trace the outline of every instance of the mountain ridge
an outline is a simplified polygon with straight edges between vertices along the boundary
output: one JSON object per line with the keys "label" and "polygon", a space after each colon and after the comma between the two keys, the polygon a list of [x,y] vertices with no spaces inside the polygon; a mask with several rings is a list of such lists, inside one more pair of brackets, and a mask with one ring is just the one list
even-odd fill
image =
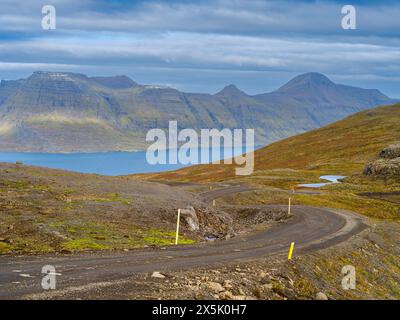
{"label": "mountain ridge", "polygon": [[194,93],[186,93],[173,88],[154,85],[142,85],[123,75],[107,77],[89,77],[81,73],[37,71],[25,79],[0,81],[0,151],[59,152],[130,151],[146,149],[145,136],[148,130],[155,128],[167,129],[169,120],[178,121],[179,128],[191,128],[198,130],[205,128],[253,128],[256,132],[256,144],[262,145],[317,128],[345,117],[353,113],[384,104],[391,104],[395,101],[376,90],[364,89],[336,84],[322,74],[310,73],[299,75],[275,91],[263,94],[249,95],[234,85],[227,86],[216,94]]}

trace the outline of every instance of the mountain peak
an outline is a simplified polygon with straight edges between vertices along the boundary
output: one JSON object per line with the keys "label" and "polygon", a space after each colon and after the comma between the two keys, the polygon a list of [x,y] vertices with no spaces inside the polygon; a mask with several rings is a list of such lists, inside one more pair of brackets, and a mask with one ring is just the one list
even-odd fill
{"label": "mountain peak", "polygon": [[278,92],[286,92],[294,90],[296,90],[301,87],[323,87],[327,86],[328,87],[336,85],[329,79],[329,78],[324,75],[320,73],[314,72],[309,72],[311,73],[307,73],[299,75],[294,78],[284,85],[278,89]]}
{"label": "mountain peak", "polygon": [[99,84],[106,87],[113,89],[123,89],[132,88],[138,86],[138,84],[130,78],[128,76],[122,75],[116,75],[118,76],[102,77],[90,77],[90,80],[94,81]]}
{"label": "mountain peak", "polygon": [[87,79],[87,76],[83,74],[67,72],[63,72],[43,71],[36,71],[32,73],[32,75],[27,79],[40,79],[55,80],[64,79],[79,78],[83,78]]}
{"label": "mountain peak", "polygon": [[102,85],[102,86],[113,89],[121,89],[130,88],[138,86],[138,84],[128,77],[124,75],[110,76],[89,77],[83,74],[78,73],[66,72],[40,71],[36,71],[27,79],[34,81],[77,81],[81,82],[83,81],[89,84],[90,82]]}
{"label": "mountain peak", "polygon": [[331,82],[329,78],[323,74],[322,73],[314,72],[309,72],[307,73],[301,74],[296,77],[296,78],[305,79],[316,81],[322,81],[320,80],[329,81]]}
{"label": "mountain peak", "polygon": [[231,84],[225,87],[215,95],[220,96],[232,96],[243,95],[247,95],[247,94],[236,87],[235,85]]}

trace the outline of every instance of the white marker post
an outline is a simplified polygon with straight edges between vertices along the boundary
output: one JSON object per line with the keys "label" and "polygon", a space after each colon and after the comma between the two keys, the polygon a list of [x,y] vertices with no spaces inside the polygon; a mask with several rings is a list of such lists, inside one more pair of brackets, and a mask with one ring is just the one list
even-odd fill
{"label": "white marker post", "polygon": [[180,215],[181,209],[178,209],[177,224],[176,230],[176,234],[175,245],[177,245],[178,244],[179,234],[180,219]]}
{"label": "white marker post", "polygon": [[291,199],[289,196],[288,209],[288,216],[292,215],[291,214]]}
{"label": "white marker post", "polygon": [[213,204],[212,204],[214,208],[216,205],[216,200],[213,200]]}

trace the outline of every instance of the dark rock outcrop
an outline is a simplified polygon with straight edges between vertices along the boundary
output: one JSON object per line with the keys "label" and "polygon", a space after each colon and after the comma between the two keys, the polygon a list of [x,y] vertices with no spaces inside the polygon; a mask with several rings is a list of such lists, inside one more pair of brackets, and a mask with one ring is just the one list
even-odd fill
{"label": "dark rock outcrop", "polygon": [[365,175],[374,176],[378,176],[387,178],[391,177],[396,178],[400,178],[400,144],[396,144],[390,146],[386,148],[379,154],[379,158],[371,162],[365,167],[364,172]]}
{"label": "dark rock outcrop", "polygon": [[392,159],[399,158],[400,156],[400,143],[398,144],[390,145],[390,146],[381,151],[382,152],[378,155],[382,158],[388,159]]}

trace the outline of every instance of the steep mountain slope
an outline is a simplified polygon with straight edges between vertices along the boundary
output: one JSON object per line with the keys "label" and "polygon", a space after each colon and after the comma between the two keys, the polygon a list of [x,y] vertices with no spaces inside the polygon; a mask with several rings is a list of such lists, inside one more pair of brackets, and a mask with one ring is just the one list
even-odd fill
{"label": "steep mountain slope", "polygon": [[[289,138],[272,144],[255,152],[255,175],[260,174],[265,170],[287,169],[306,170],[313,170],[345,174],[361,173],[367,162],[375,157],[384,147],[400,141],[400,104],[380,107],[353,115],[343,120],[319,129]],[[186,181],[222,181],[228,179],[235,178],[235,165],[204,165],[191,167],[176,171],[147,176],[148,178],[167,179]]]}
{"label": "steep mountain slope", "polygon": [[167,87],[139,85],[126,76],[106,77],[88,77],[82,74],[54,72],[35,72],[28,78],[15,81],[2,81],[0,87],[0,151],[37,151],[60,152],[126,150],[145,149],[145,134],[152,128],[168,128],[168,121],[177,120],[180,128],[193,128],[197,130],[204,128],[254,128],[256,132],[256,145],[266,144],[319,127],[342,118],[350,114],[381,104],[391,104],[392,100],[376,90],[368,90],[333,84],[326,76],[314,73],[298,76],[275,92],[253,96],[248,95],[231,84],[215,95],[186,93]]}
{"label": "steep mountain slope", "polygon": [[280,105],[284,108],[288,106],[292,108],[295,107],[299,109],[303,108],[303,112],[307,113],[319,126],[323,126],[327,124],[344,118],[349,115],[369,108],[390,103],[385,95],[374,89],[364,89],[336,84],[322,74],[316,73],[308,73],[296,77],[273,93],[259,95],[255,97],[267,103],[272,103],[275,105]]}

